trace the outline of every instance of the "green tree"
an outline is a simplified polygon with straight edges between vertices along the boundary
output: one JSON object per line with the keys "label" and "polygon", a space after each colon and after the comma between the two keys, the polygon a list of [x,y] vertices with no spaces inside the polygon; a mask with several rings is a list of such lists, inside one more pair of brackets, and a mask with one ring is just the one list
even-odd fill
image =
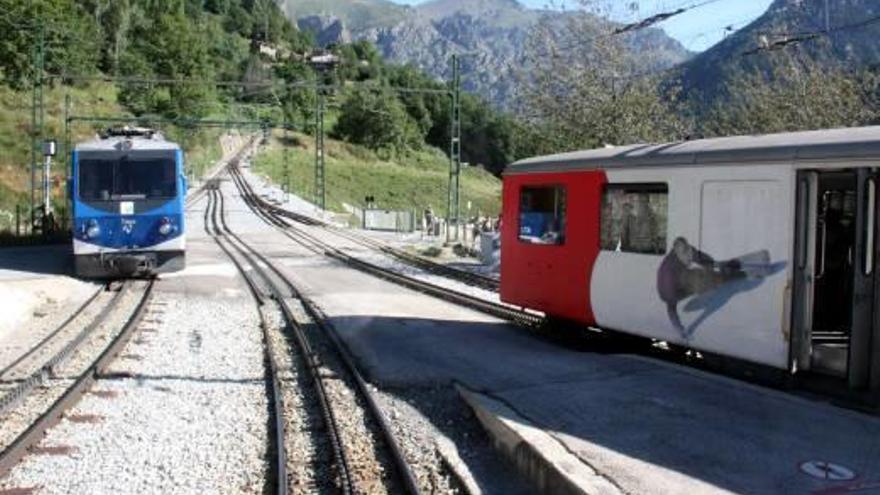
{"label": "green tree", "polygon": [[0,0],[0,33],[0,80],[16,89],[24,88],[34,77],[33,50],[38,41],[38,27],[42,26],[45,40],[45,71],[52,74],[89,74],[94,72],[98,58],[100,43],[100,31],[95,21],[82,6],[70,0],[35,0],[28,2],[17,0]]}
{"label": "green tree", "polygon": [[876,123],[880,114],[880,101],[877,90],[880,79],[877,74],[869,71],[853,72],[840,68],[822,66],[806,58],[784,53],[770,54],[773,60],[770,72],[751,71],[734,78],[727,83],[722,96],[718,97],[699,121],[702,134],[710,136],[743,135],[866,125]]}
{"label": "green tree", "polygon": [[585,10],[570,15],[562,26],[556,19],[546,19],[537,25],[528,40],[523,68],[520,75],[521,107],[517,109],[521,119],[545,129],[554,129],[548,137],[558,150],[595,147],[607,144],[615,145],[674,140],[690,133],[689,123],[680,117],[680,95],[676,88],[661,89],[658,80],[639,74],[639,67],[626,48],[626,35],[614,34],[615,25],[592,13],[609,8],[606,0],[579,0]]}
{"label": "green tree", "polygon": [[419,134],[417,125],[407,113],[404,107],[394,94],[386,88],[378,87],[374,89],[360,88],[350,91],[342,104],[340,116],[332,132],[333,136],[356,144],[360,144],[375,150],[389,150],[400,152],[421,147],[423,142]]}
{"label": "green tree", "polygon": [[[128,49],[122,69],[125,76],[154,77],[175,80],[210,80],[214,78],[213,65],[209,52],[209,41],[206,29],[192,26],[187,19],[183,7],[169,4],[149,4],[133,29],[133,43]],[[130,93],[144,89],[142,84],[127,87],[124,91],[129,94],[128,101],[152,106],[138,110],[162,113],[171,117],[194,118],[202,117],[210,112],[216,101],[215,89],[209,84],[199,83],[160,83],[147,87],[152,94],[144,99]],[[167,93],[167,99],[162,96]]]}
{"label": "green tree", "polygon": [[315,117],[316,97],[315,90],[308,86],[316,84],[315,74],[311,67],[295,57],[290,57],[287,61],[276,67],[276,76],[286,83],[282,98],[284,114],[287,121],[301,128],[311,130],[313,121]]}

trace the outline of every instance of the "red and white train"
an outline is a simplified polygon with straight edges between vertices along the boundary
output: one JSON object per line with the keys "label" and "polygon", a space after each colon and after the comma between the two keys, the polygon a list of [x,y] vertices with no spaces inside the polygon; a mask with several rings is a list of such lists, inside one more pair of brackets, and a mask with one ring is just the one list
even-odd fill
{"label": "red and white train", "polygon": [[877,240],[880,223],[877,194],[880,166],[880,127],[861,128],[700,140],[669,144],[616,147],[527,159],[511,165],[504,174],[501,297],[507,303],[544,312],[551,318],[623,332],[780,369],[821,374],[849,390],[872,394],[880,393],[880,244]]}

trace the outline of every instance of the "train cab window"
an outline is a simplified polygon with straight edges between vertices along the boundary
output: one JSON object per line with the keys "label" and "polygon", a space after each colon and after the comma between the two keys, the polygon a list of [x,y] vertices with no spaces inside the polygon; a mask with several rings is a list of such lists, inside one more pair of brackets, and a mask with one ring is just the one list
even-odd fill
{"label": "train cab window", "polygon": [[78,163],[79,175],[79,198],[85,201],[152,200],[173,198],[176,194],[176,164],[173,156],[148,158],[103,156],[95,154],[96,156],[80,159]]}
{"label": "train cab window", "polygon": [[520,241],[534,244],[553,245],[564,245],[565,231],[566,190],[560,186],[522,187],[520,195],[519,236]]}
{"label": "train cab window", "polygon": [[608,251],[661,255],[666,253],[668,209],[668,186],[664,184],[612,184],[605,187],[602,199],[601,222],[601,249]]}

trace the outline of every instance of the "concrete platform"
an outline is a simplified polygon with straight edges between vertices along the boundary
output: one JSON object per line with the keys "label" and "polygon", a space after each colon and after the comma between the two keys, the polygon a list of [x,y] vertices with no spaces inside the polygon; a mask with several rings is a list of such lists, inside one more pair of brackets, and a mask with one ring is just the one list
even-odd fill
{"label": "concrete platform", "polygon": [[[622,493],[880,493],[880,419],[870,417],[700,372],[638,357],[618,356],[606,373],[573,382],[478,393],[463,390],[463,395],[501,448],[537,480],[567,480],[566,493],[614,493],[595,480],[609,481]],[[576,456],[596,472],[594,477],[574,476],[582,468],[565,461],[568,456]],[[531,432],[535,427],[546,433],[543,438]],[[533,451],[532,458],[522,459],[523,451]],[[834,466],[819,472],[828,462]]]}

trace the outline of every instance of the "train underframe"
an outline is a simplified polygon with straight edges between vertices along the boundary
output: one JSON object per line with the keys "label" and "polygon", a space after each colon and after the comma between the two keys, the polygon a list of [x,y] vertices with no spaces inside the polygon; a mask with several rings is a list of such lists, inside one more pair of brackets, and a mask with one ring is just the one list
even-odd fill
{"label": "train underframe", "polygon": [[185,257],[185,251],[136,251],[74,255],[74,265],[77,276],[85,278],[99,278],[103,279],[112,278],[147,277],[155,275],[183,270],[186,264]]}

